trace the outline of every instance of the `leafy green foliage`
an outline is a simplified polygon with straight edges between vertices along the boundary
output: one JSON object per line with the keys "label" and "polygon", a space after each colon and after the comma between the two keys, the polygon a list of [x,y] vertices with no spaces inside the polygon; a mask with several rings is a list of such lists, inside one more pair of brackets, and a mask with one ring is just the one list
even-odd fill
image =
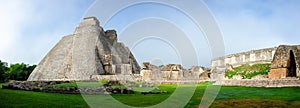
{"label": "leafy green foliage", "polygon": [[109,82],[108,80],[101,80],[99,81],[101,84],[105,84]]}
{"label": "leafy green foliage", "polygon": [[36,66],[37,65],[30,65],[22,63],[21,64],[17,63],[18,64],[11,64],[8,68],[8,64],[6,62],[2,62],[0,59],[0,82],[6,82],[8,80],[27,80],[27,79]]}
{"label": "leafy green foliage", "polygon": [[18,64],[11,64],[9,70],[8,69],[7,73],[9,77],[9,79],[14,80],[27,80],[27,79],[33,70],[36,66],[36,65],[29,66],[29,65],[22,63],[21,64],[17,63]]}
{"label": "leafy green foliage", "polygon": [[2,62],[0,59],[0,81],[1,83],[6,81],[7,79],[6,80],[7,76],[6,74],[5,74],[8,69],[9,69],[7,63],[6,62]]}
{"label": "leafy green foliage", "polygon": [[258,75],[267,75],[270,69],[270,64],[255,64],[251,66],[249,65],[244,65],[237,67],[232,70],[226,72],[225,75],[227,77],[230,79],[234,76],[236,75],[240,75],[244,78],[242,79],[250,79],[255,76]]}

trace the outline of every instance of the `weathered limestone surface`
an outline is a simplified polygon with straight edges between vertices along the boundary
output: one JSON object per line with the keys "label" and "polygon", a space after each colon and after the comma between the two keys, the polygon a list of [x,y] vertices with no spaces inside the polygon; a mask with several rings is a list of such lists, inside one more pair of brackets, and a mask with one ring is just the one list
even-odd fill
{"label": "weathered limestone surface", "polygon": [[71,35],[63,37],[60,41],[44,58],[38,65],[34,70],[28,79],[28,81],[45,81],[68,80],[91,80],[93,75],[110,75],[119,74],[126,75],[135,74],[139,74],[140,67],[139,66],[133,55],[127,47],[122,43],[117,42],[117,35],[115,30],[110,30],[104,31],[100,25],[98,20],[94,17],[88,17],[83,20],[76,29],[74,33]]}
{"label": "weathered limestone surface", "polygon": [[257,80],[264,80],[268,79],[268,75],[257,75],[255,76],[250,79]]}
{"label": "weathered limestone surface", "polygon": [[199,73],[199,78],[202,80],[206,80],[210,79],[210,73],[211,72],[208,71],[204,72],[200,74]]}
{"label": "weathered limestone surface", "polygon": [[210,70],[206,68],[199,66],[194,66],[190,69],[188,70],[184,69],[181,65],[177,64],[168,64],[164,66],[160,66],[160,67],[153,65],[148,62],[144,62],[141,67],[141,71],[140,76],[141,74],[141,80],[146,81],[156,82],[175,81],[188,81],[197,82],[197,80],[205,80],[210,78]]}
{"label": "weathered limestone surface", "polygon": [[200,74],[205,72],[206,71],[203,67],[199,66],[192,66],[190,70],[195,74],[192,75],[197,76],[201,75]]}
{"label": "weathered limestone surface", "polygon": [[289,79],[273,79],[257,80],[246,79],[240,80],[223,80],[217,85],[232,86],[242,86],[259,87],[290,87],[295,86],[300,87],[300,80],[295,78],[291,78]]}
{"label": "weathered limestone surface", "polygon": [[164,73],[162,73],[161,68],[163,67],[160,67],[153,65],[148,62],[144,62],[141,67],[141,72],[140,74],[142,78],[141,80],[147,81],[156,80],[154,81],[163,80],[164,78]]}
{"label": "weathered limestone surface", "polygon": [[280,46],[272,48],[268,48],[257,50],[228,55],[226,56],[213,59],[211,63],[211,78],[216,80],[217,79],[224,79],[225,72],[228,70],[231,70],[236,67],[245,64],[250,64],[248,65],[263,63],[271,63],[271,69],[267,76],[270,78],[280,78],[293,77],[300,76],[300,46],[298,45],[280,45]]}
{"label": "weathered limestone surface", "polygon": [[141,70],[141,74],[139,74],[143,77],[142,78],[141,80],[146,81],[151,81],[151,77],[152,73],[151,70]]}
{"label": "weathered limestone surface", "polygon": [[284,45],[280,45],[277,49],[273,60],[271,65],[271,69],[269,73],[269,78],[279,78],[294,77],[299,76],[300,57],[299,54],[300,56],[299,46],[292,46]]}
{"label": "weathered limestone surface", "polygon": [[268,77],[271,78],[286,78],[287,77],[288,69],[286,68],[277,68],[275,69],[271,69],[269,73],[268,72]]}
{"label": "weathered limestone surface", "polygon": [[240,53],[232,54],[223,57],[215,58],[213,59],[211,63],[211,67],[212,69],[219,66],[224,66],[229,65],[233,67],[241,66],[241,65],[245,64],[249,64],[249,65],[253,64],[262,63],[271,63],[271,62],[273,59],[273,57],[277,48],[278,47],[273,47],[275,48],[268,48],[256,50],[249,51]]}
{"label": "weathered limestone surface", "polygon": [[244,52],[233,54],[228,55],[223,57],[214,58],[211,62],[211,78],[217,80],[224,79],[225,71],[228,70],[232,69],[232,68],[240,66],[244,64],[249,64],[249,65],[261,63],[271,63],[277,47],[273,47],[275,48],[267,48],[263,49],[255,50]]}
{"label": "weathered limestone surface", "polygon": [[291,64],[291,55],[293,55],[295,60],[296,65],[299,65],[300,63],[299,59],[300,61],[299,55],[300,53],[298,47],[300,46],[292,46],[284,45],[280,45],[277,49],[272,62],[271,68],[286,68],[290,66]]}
{"label": "weathered limestone surface", "polygon": [[[72,41],[73,43],[72,35],[68,36],[64,36],[54,47],[42,60],[34,70],[28,79],[29,81],[41,79],[54,80],[62,80],[67,78],[70,76],[68,76],[71,70],[69,69],[71,68],[68,62],[69,60],[69,53],[72,47]],[[42,70],[43,72],[40,71]]]}
{"label": "weathered limestone surface", "polygon": [[72,68],[71,69],[70,78],[76,80],[76,79],[89,80],[91,75],[99,74],[104,72],[100,63],[97,63],[100,61],[98,56],[95,55],[98,53],[95,49],[96,49],[96,44],[101,34],[99,33],[103,32],[102,28],[99,26],[99,22],[95,19],[91,18],[87,19],[86,19],[81,23],[79,25],[76,29],[74,34],[73,41],[72,56],[71,54],[72,59],[70,64]]}
{"label": "weathered limestone surface", "polygon": [[134,77],[136,76],[130,75],[117,74],[115,75],[93,75],[91,76],[91,80],[97,81],[102,80],[118,81],[134,81],[138,80]]}

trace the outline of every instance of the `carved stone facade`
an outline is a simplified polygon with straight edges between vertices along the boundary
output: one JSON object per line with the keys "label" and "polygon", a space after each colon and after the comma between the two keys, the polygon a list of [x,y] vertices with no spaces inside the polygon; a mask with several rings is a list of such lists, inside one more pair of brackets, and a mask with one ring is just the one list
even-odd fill
{"label": "carved stone facade", "polygon": [[80,23],[73,34],[63,37],[57,44],[43,59],[37,66],[32,73],[28,79],[28,81],[39,81],[43,80],[45,81],[68,80],[90,80],[93,75],[112,75],[119,74],[126,75],[135,74],[139,74],[140,68],[132,53],[130,51],[123,43],[117,42],[117,35],[115,30],[110,30],[104,31],[100,25],[98,20],[94,17],[87,17],[89,18],[84,18],[83,22]]}

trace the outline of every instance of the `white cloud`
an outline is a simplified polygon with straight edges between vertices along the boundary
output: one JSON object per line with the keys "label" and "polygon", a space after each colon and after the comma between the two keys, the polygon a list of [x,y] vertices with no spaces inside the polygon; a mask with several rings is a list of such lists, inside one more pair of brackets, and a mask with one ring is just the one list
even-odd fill
{"label": "white cloud", "polygon": [[17,63],[22,62],[32,64],[37,64],[57,42],[65,35],[72,34],[76,26],[80,21],[83,14],[92,1],[83,1],[67,0],[63,1],[59,0],[44,1],[34,0],[7,0],[5,1],[0,1],[0,12],[1,16],[0,21],[0,60],[5,61],[11,63]]}
{"label": "white cloud", "polygon": [[27,17],[25,17],[29,14],[32,14],[31,6],[26,1],[16,0],[5,0],[7,1],[2,1],[0,5],[0,16],[1,14],[0,23],[0,59],[8,60],[11,58],[6,56],[12,56],[10,55],[14,53],[11,51],[15,51],[19,49],[13,49],[15,48],[14,46],[18,44],[20,40],[19,39],[21,36],[21,32],[20,34],[21,27],[27,19]]}
{"label": "white cloud", "polygon": [[209,8],[211,9],[217,20],[223,33],[226,49],[226,54],[257,49],[262,48],[270,47],[274,47],[281,44],[299,44],[299,37],[300,33],[299,29],[300,23],[298,19],[300,19],[300,10],[298,1],[290,1],[280,0],[276,1],[268,0],[264,1],[242,0],[239,1],[235,0],[207,0],[206,2]]}

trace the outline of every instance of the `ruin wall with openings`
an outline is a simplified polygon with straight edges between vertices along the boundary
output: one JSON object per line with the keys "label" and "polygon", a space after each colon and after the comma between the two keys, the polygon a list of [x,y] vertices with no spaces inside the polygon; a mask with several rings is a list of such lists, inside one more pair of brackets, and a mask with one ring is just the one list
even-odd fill
{"label": "ruin wall with openings", "polygon": [[268,48],[256,50],[249,51],[240,53],[232,54],[226,56],[213,59],[211,63],[211,67],[212,69],[220,66],[227,66],[229,65],[233,67],[237,67],[242,65],[245,64],[250,64],[248,65],[263,63],[271,63],[277,47],[272,47],[274,48]]}
{"label": "ruin wall with openings", "polygon": [[274,55],[276,51],[277,47],[272,47],[274,48],[268,48],[256,50],[252,50],[250,51],[233,54],[227,55],[225,56],[212,59],[211,64],[211,78],[214,79],[224,79],[225,77],[225,71],[228,69],[233,68],[246,64],[252,65],[255,64],[270,63],[272,62]]}

